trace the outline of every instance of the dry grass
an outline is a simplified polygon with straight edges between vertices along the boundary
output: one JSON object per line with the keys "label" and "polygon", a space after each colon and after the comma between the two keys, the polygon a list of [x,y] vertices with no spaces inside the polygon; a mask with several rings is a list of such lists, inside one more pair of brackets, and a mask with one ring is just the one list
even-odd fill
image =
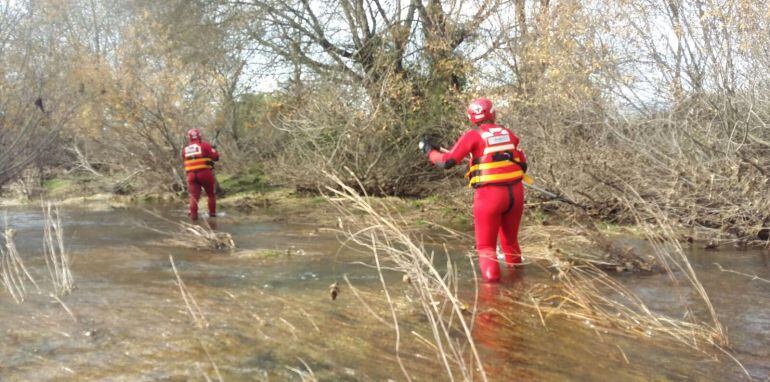
{"label": "dry grass", "polygon": [[8,226],[7,217],[6,217],[3,237],[5,242],[4,248],[0,246],[0,274],[3,285],[15,302],[20,304],[25,301],[27,294],[26,282],[28,281],[34,285],[39,293],[40,289],[34,279],[27,270],[17,249],[14,241],[15,235],[15,231]]}
{"label": "dry grass", "polygon": [[435,265],[437,258],[404,230],[406,223],[389,214],[386,208],[367,196],[361,195],[334,174],[325,173],[336,186],[327,188],[330,193],[328,199],[337,205],[341,212],[348,216],[361,216],[362,225],[359,229],[342,231],[349,242],[371,251],[391,313],[390,322],[371,311],[383,324],[390,326],[395,332],[395,353],[405,379],[412,380],[409,371],[401,361],[401,347],[402,335],[397,314],[382,272],[385,267],[405,273],[426,318],[430,324],[431,336],[428,342],[443,366],[444,376],[450,380],[488,380],[481,358],[472,337],[471,330],[475,316],[465,316],[466,306],[458,296],[458,286],[455,266],[446,255],[446,272],[439,271]]}
{"label": "dry grass", "polygon": [[43,204],[44,230],[45,252],[45,260],[53,286],[54,292],[57,296],[63,296],[69,294],[74,287],[74,280],[70,269],[71,265],[71,258],[64,247],[63,230],[60,216],[57,208],[50,203]]}
{"label": "dry grass", "polygon": [[286,369],[295,373],[299,376],[302,382],[313,382],[318,381],[313,371],[303,359],[299,358],[298,359],[302,364],[305,370],[293,367],[286,366]]}
{"label": "dry grass", "polygon": [[[545,327],[550,320],[562,317],[590,327],[607,329],[619,334],[651,340],[670,340],[703,353],[721,352],[744,368],[729,352],[729,340],[712,304],[679,243],[673,239],[675,233],[665,213],[651,204],[646,205],[647,210],[637,210],[645,204],[637,194],[633,204],[638,226],[652,249],[650,254],[645,256],[634,251],[604,246],[605,250],[623,252],[600,255],[593,253],[583,254],[574,247],[594,247],[608,240],[587,234],[586,228],[547,228],[544,233],[527,230],[528,237],[539,244],[527,246],[527,261],[551,274],[553,280],[533,284],[526,292],[526,298],[510,297],[510,303],[534,310]],[[447,259],[446,273],[439,272],[434,265],[436,260],[404,227],[410,224],[391,214],[387,207],[347,186],[332,174],[326,174],[337,183],[337,188],[327,188],[331,193],[329,200],[336,204],[344,215],[362,223],[358,229],[343,231],[349,242],[368,249],[372,254],[392,315],[389,320],[381,316],[351,289],[367,310],[396,333],[395,351],[400,364],[399,348],[402,338],[395,309],[382,274],[384,269],[404,272],[430,325],[433,337],[429,339],[418,336],[432,348],[443,362],[445,374],[449,379],[470,380],[487,377],[470,332],[475,316],[468,317],[461,314],[467,310],[476,312],[458,298],[455,265]],[[683,315],[671,316],[654,310],[638,296],[606,271],[651,271],[664,272],[674,285],[684,310]],[[410,379],[408,370],[401,364],[406,379]],[[638,261],[637,265],[625,268],[630,261]]]}
{"label": "dry grass", "polygon": [[[543,326],[547,326],[548,321],[556,317],[563,317],[594,328],[611,329],[618,333],[643,339],[668,339],[700,352],[720,351],[734,361],[749,375],[740,363],[728,352],[729,342],[725,329],[719,319],[707,293],[690,264],[682,247],[674,238],[675,232],[665,213],[661,211],[653,204],[644,204],[636,194],[635,207],[645,206],[646,210],[638,211],[634,209],[638,224],[651,248],[657,264],[676,288],[670,288],[678,294],[679,306],[683,307],[682,315],[674,317],[651,309],[645,301],[599,267],[601,263],[577,260],[557,245],[550,244],[530,247],[526,257],[552,274],[553,283],[538,283],[527,289],[526,298],[510,298],[512,303],[535,310],[539,316]],[[655,220],[648,220],[651,215]]]}
{"label": "dry grass", "polygon": [[178,287],[187,311],[190,315],[195,326],[201,329],[207,328],[211,325],[206,318],[202,310],[195,299],[190,293],[187,287],[179,274],[174,262],[173,257],[169,254],[169,260],[176,279],[176,283]]}
{"label": "dry grass", "polygon": [[[649,273],[661,271],[655,256],[642,253],[632,245],[620,242],[594,228],[582,226],[575,222],[570,222],[566,225],[550,226],[525,226],[520,232],[520,242],[524,243],[528,254],[541,252],[553,249],[560,259],[578,265],[591,265],[608,272],[634,272]],[[532,259],[528,255],[525,260]]]}
{"label": "dry grass", "polygon": [[760,277],[755,274],[748,274],[743,272],[739,272],[734,270],[728,269],[723,268],[720,264],[716,263],[713,264],[722,272],[730,273],[738,275],[745,277],[747,277],[752,281],[759,281],[765,283],[770,283],[770,280]]}
{"label": "dry grass", "polygon": [[[175,278],[175,283],[179,289],[180,295],[184,303],[186,310],[190,317],[195,328],[203,330],[209,328],[210,324],[198,302],[191,293],[181,277],[174,261],[173,256],[169,255],[169,259]],[[204,342],[199,336],[199,331],[192,334],[197,340],[206,357],[209,367],[205,368],[200,362],[196,362],[196,366],[206,382],[214,380],[221,382],[224,380],[217,364],[213,358],[208,348]],[[213,371],[214,378],[208,373]]]}
{"label": "dry grass", "polygon": [[174,246],[201,249],[210,249],[224,251],[234,250],[235,246],[234,240],[230,234],[226,232],[215,231],[207,221],[203,220],[201,225],[193,224],[181,221],[173,221],[149,210],[145,210],[148,214],[165,221],[173,225],[175,229],[169,231],[151,227],[144,227],[150,230],[167,236],[169,238],[164,243]]}

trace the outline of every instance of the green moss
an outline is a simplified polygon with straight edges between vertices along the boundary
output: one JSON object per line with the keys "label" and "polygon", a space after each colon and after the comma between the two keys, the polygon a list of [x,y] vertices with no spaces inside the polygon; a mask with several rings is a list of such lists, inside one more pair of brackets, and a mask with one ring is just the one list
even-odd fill
{"label": "green moss", "polygon": [[220,186],[223,190],[229,194],[237,194],[247,192],[262,191],[270,188],[263,171],[259,168],[255,167],[243,172],[234,174],[217,174],[217,178]]}
{"label": "green moss", "polygon": [[73,185],[73,181],[69,179],[53,178],[43,182],[43,186],[45,190],[50,191],[54,191],[64,189],[69,187]]}
{"label": "green moss", "polygon": [[546,221],[548,216],[545,212],[538,208],[534,208],[536,209],[531,209],[529,212],[529,219],[531,219],[535,224],[539,225],[543,225]]}
{"label": "green moss", "polygon": [[283,256],[287,254],[287,250],[270,249],[266,249],[264,250],[258,251],[259,255],[259,257],[268,258],[273,258]]}
{"label": "green moss", "polygon": [[604,221],[601,221],[594,224],[596,229],[602,232],[609,233],[615,233],[620,232],[622,228],[620,225]]}
{"label": "green moss", "polygon": [[290,250],[270,249],[257,249],[255,250],[244,251],[237,254],[238,257],[245,258],[251,258],[272,259],[282,257],[290,254]]}
{"label": "green moss", "polygon": [[473,227],[472,219],[464,214],[459,214],[451,220],[451,224],[452,228],[462,230],[467,230]]}
{"label": "green moss", "polygon": [[424,206],[430,206],[435,204],[438,203],[439,199],[437,195],[431,195],[420,199],[417,199],[411,200],[407,203],[411,206],[415,208],[420,208]]}

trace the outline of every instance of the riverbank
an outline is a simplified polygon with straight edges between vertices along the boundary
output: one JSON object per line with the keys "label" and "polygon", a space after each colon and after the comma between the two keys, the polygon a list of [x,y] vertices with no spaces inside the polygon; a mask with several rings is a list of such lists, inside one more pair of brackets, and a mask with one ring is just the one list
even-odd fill
{"label": "riverbank", "polygon": [[[21,180],[4,188],[0,194],[0,206],[14,206],[37,205],[41,200],[54,201],[65,206],[79,206],[97,210],[125,208],[131,206],[150,206],[160,204],[174,204],[186,209],[188,195],[186,190],[167,191],[156,185],[144,184],[138,180],[127,184],[124,176],[98,177],[86,174],[59,174],[47,179]],[[217,203],[219,211],[250,215],[256,218],[270,216],[270,219],[281,219],[288,223],[312,223],[324,225],[336,225],[339,211],[327,202],[326,198],[320,192],[300,192],[295,189],[277,184],[258,168],[251,168],[238,173],[217,173],[218,191]],[[462,189],[452,194],[437,195],[420,199],[409,199],[394,197],[378,197],[392,212],[402,216],[416,227],[425,227],[434,222],[463,232],[473,228],[470,213],[471,196],[470,191]]]}
{"label": "riverbank", "polygon": [[[217,199],[218,211],[254,221],[270,221],[291,224],[311,224],[327,228],[339,226],[340,207],[333,205],[323,194],[298,191],[273,184],[259,169],[243,173],[218,175],[221,192]],[[122,182],[116,179],[75,176],[63,176],[42,181],[36,188],[19,182],[6,188],[0,196],[0,207],[36,205],[42,200],[53,201],[63,206],[81,207],[96,211],[140,207],[153,208],[158,205],[176,205],[180,209],[187,209],[187,192],[182,190],[176,192],[144,190],[148,187],[115,187]],[[457,188],[444,193],[418,199],[391,197],[376,197],[377,204],[402,221],[411,230],[426,235],[463,235],[472,242],[472,189]],[[613,236],[645,240],[644,232],[636,225],[603,220],[574,207],[543,199],[536,192],[529,192],[522,224],[522,233],[565,229],[576,232],[600,247],[611,249]],[[701,228],[696,229],[674,224],[676,239],[690,247],[711,250],[737,248],[745,248],[750,245],[746,240],[736,239],[716,229]],[[767,248],[767,243],[754,242],[753,246]]]}

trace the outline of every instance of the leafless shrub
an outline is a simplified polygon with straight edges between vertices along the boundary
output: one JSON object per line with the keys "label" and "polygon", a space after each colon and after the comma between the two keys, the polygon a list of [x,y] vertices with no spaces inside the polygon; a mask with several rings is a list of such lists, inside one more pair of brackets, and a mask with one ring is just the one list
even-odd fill
{"label": "leafless shrub", "polygon": [[[770,170],[770,135],[767,91],[767,52],[753,47],[766,46],[768,23],[757,13],[756,4],[680,2],[664,4],[634,1],[622,3],[599,1],[600,7],[542,2],[525,6],[522,1],[509,16],[517,20],[507,31],[511,37],[490,53],[490,80],[501,86],[483,91],[497,102],[500,120],[520,135],[530,162],[530,173],[541,183],[589,206],[592,216],[630,224],[636,220],[625,200],[626,184],[638,190],[645,201],[654,202],[673,220],[697,231],[721,232],[743,242],[767,245],[770,204],[767,195]],[[668,34],[675,42],[655,43],[658,33]],[[606,44],[607,38],[621,44]]]}
{"label": "leafless shrub", "polygon": [[[424,157],[416,148],[417,142],[421,136],[450,131],[462,115],[438,113],[435,121],[427,121],[428,117],[406,112],[407,105],[399,105],[396,111],[392,105],[371,105],[361,101],[365,96],[363,91],[330,83],[326,84],[320,83],[318,91],[291,112],[284,113],[274,124],[274,128],[284,130],[286,135],[281,152],[270,171],[274,179],[301,189],[315,192],[319,189],[332,184],[326,177],[308,176],[308,166],[316,170],[336,171],[347,185],[358,187],[358,182],[370,195],[423,195],[436,188],[436,184],[429,182],[415,182],[414,179],[433,180],[443,179],[446,175],[432,170]],[[338,171],[342,165],[348,167],[351,172]]]}

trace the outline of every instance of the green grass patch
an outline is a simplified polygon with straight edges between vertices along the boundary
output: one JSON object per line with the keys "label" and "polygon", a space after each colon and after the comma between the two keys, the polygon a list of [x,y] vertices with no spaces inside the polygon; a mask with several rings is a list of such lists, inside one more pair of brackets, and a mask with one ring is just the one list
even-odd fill
{"label": "green grass patch", "polygon": [[50,192],[65,189],[70,187],[74,184],[73,180],[69,179],[56,178],[52,178],[43,182],[43,187],[45,190]]}
{"label": "green grass patch", "polygon": [[318,196],[314,196],[309,199],[309,203],[312,205],[316,205],[314,206],[320,205],[326,202],[326,200],[324,197]]}
{"label": "green grass patch", "polygon": [[259,257],[266,258],[275,258],[283,256],[288,254],[288,251],[284,250],[274,249],[263,249],[265,250],[260,250],[258,251],[259,255]]}

